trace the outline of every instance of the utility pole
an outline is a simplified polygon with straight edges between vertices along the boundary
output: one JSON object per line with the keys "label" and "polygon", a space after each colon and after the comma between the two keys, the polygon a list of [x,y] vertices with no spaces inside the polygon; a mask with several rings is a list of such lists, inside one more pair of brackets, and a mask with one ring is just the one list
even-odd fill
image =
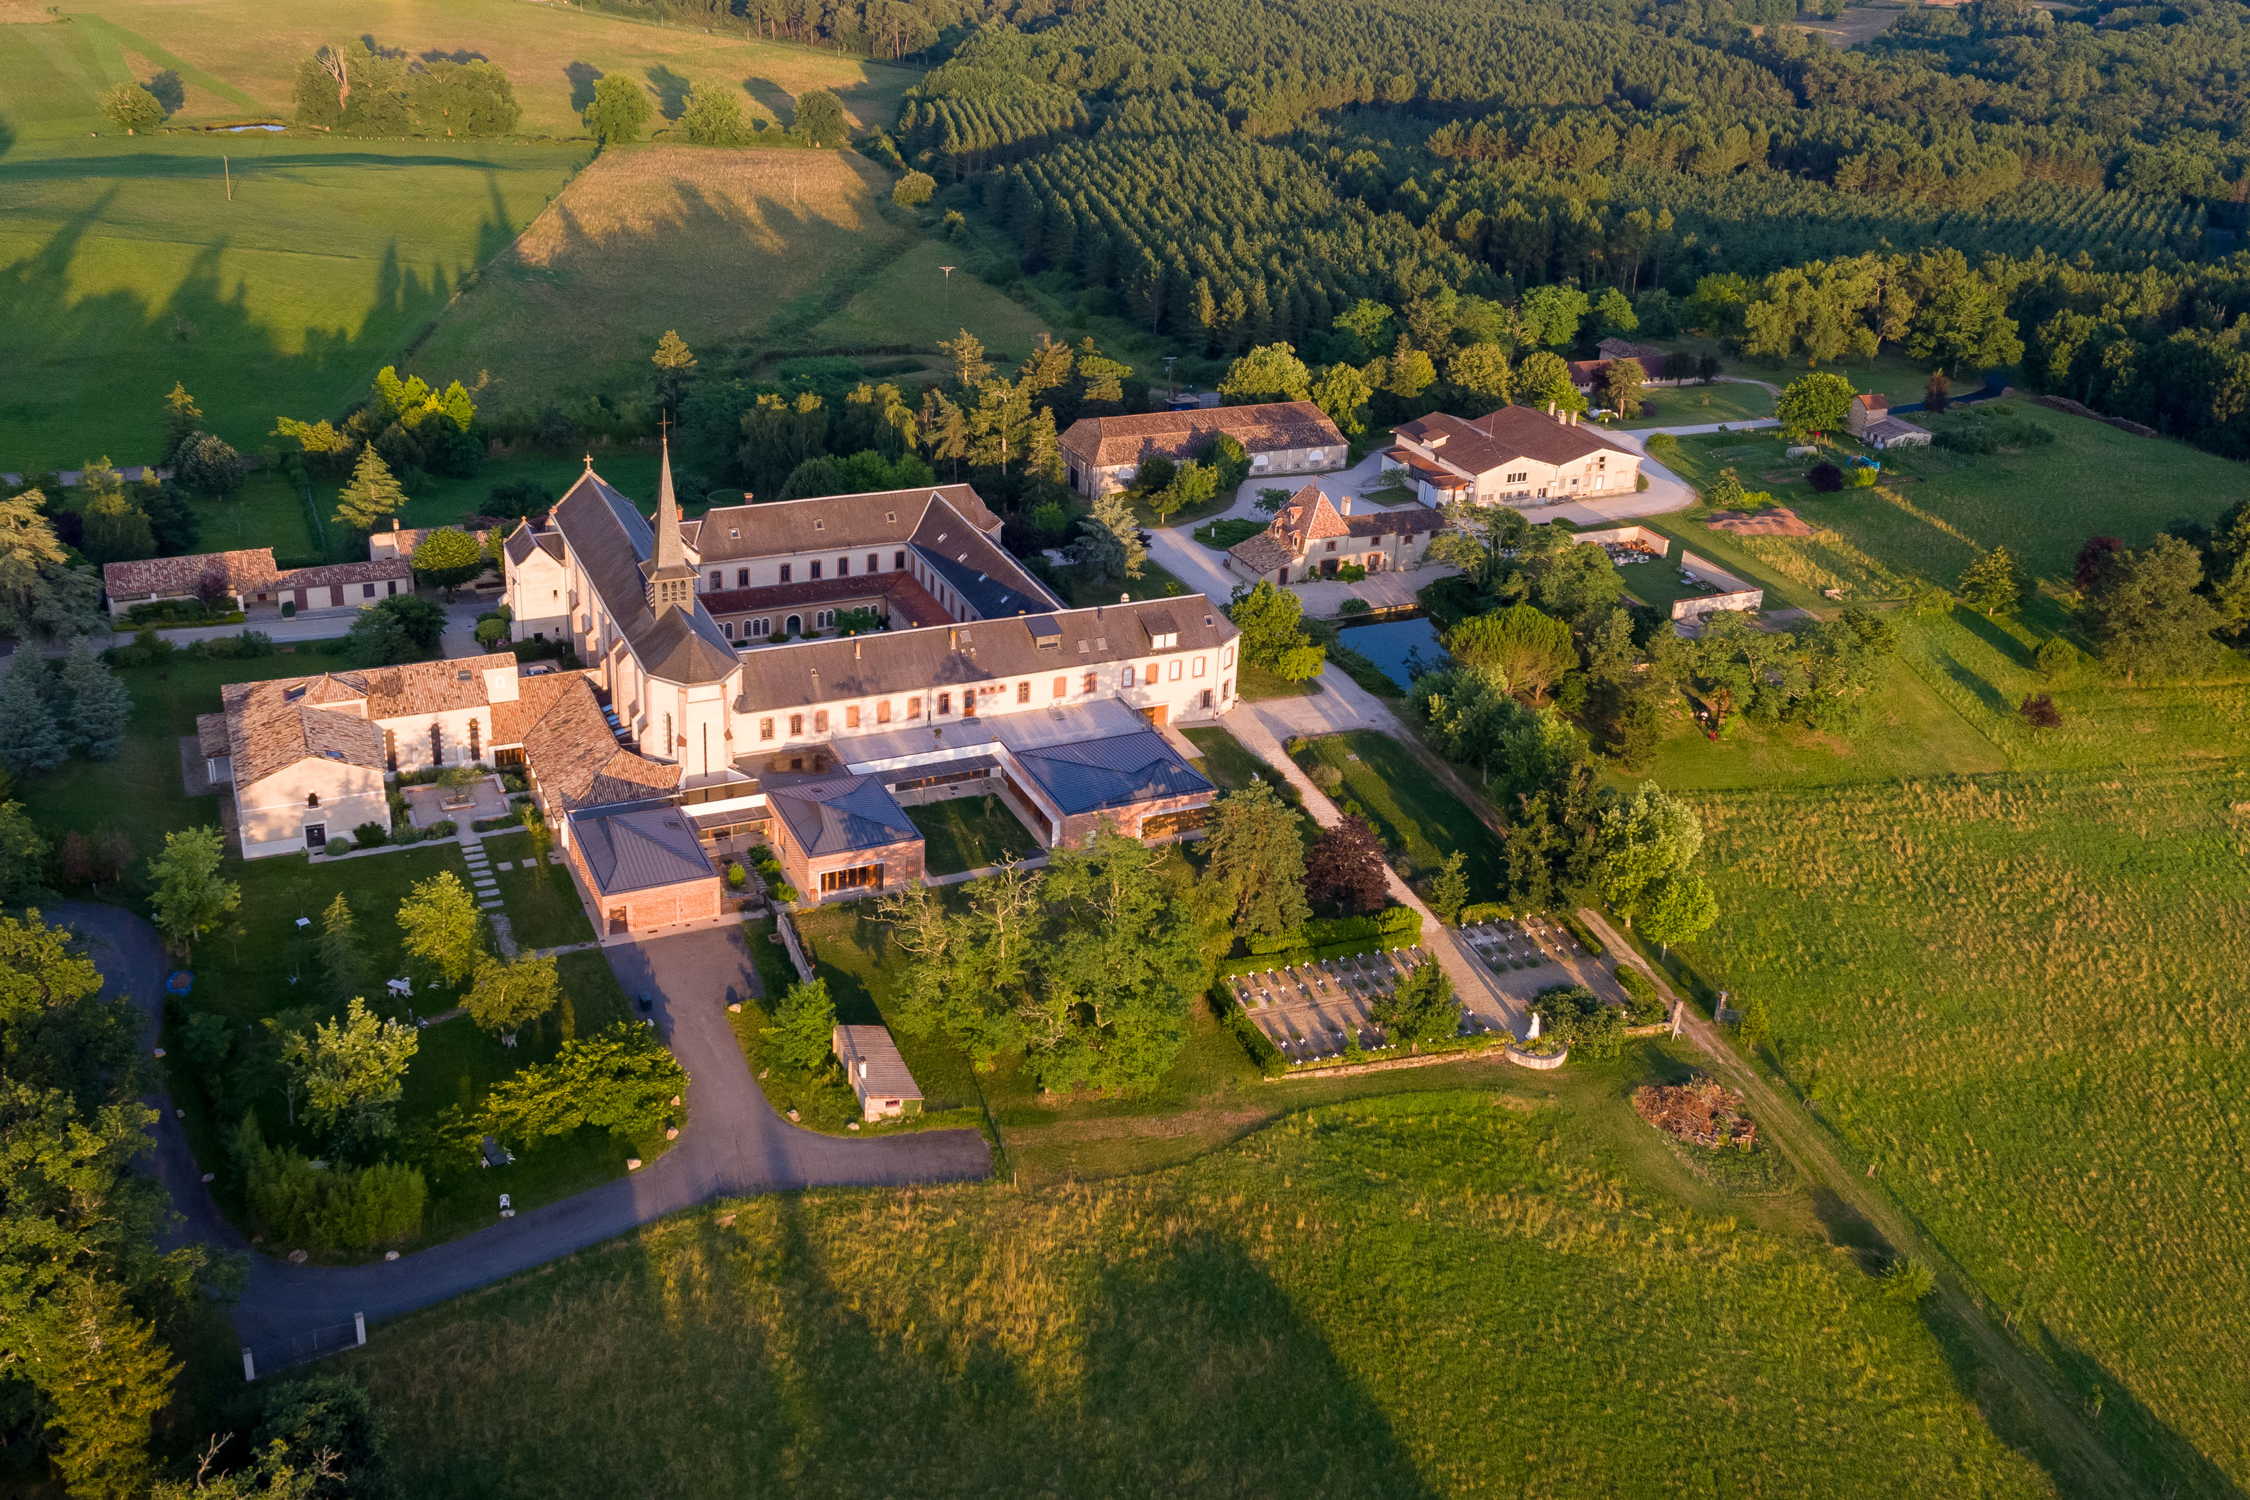
{"label": "utility pole", "polygon": [[222,164],[225,181],[225,194],[227,202],[231,202],[231,163],[228,155],[222,153]]}
{"label": "utility pole", "polygon": [[944,315],[945,321],[952,322],[950,308],[950,279],[957,266],[948,264],[939,266],[944,278]]}

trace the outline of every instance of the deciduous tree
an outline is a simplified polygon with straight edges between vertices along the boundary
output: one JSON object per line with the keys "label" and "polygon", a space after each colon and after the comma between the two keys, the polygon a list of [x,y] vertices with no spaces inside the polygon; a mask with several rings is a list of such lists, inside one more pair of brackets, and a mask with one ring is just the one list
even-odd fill
{"label": "deciduous tree", "polygon": [[1290,343],[1278,342],[1254,347],[1234,361],[1218,384],[1218,391],[1232,401],[1245,403],[1306,400],[1310,397],[1311,373]]}
{"label": "deciduous tree", "polygon": [[149,897],[153,920],[173,951],[185,958],[191,956],[195,943],[217,931],[240,904],[239,885],[220,874],[225,841],[220,829],[208,826],[166,833],[162,851],[150,860],[151,893]]}
{"label": "deciduous tree", "polygon": [[1289,682],[1307,681],[1319,675],[1325,664],[1325,647],[1315,644],[1302,624],[1303,603],[1294,593],[1263,579],[1249,589],[1239,590],[1226,611],[1239,631],[1240,661]]}
{"label": "deciduous tree", "polygon": [[484,956],[483,919],[467,886],[450,870],[416,882],[396,913],[406,953],[427,965],[448,986],[458,986],[468,979]]}
{"label": "deciduous tree", "polygon": [[620,74],[609,74],[596,81],[593,98],[585,110],[584,123],[595,139],[604,146],[630,143],[638,140],[653,112],[645,90],[630,78]]}
{"label": "deciduous tree", "polygon": [[1411,1050],[1456,1036],[1460,1025],[1461,1010],[1450,979],[1434,958],[1425,957],[1404,975],[1392,991],[1375,1002],[1368,1015],[1394,1044],[1405,1043]]}
{"label": "deciduous tree", "polygon": [[1381,909],[1389,899],[1388,870],[1381,842],[1364,818],[1348,814],[1317,836],[1305,854],[1307,896],[1315,906],[1340,915],[1366,915]]}
{"label": "deciduous tree", "polygon": [[457,527],[442,527],[429,531],[415,546],[411,558],[412,569],[423,582],[439,588],[451,599],[457,587],[484,572],[487,562],[484,550],[475,537]]}
{"label": "deciduous tree", "polygon": [[305,1102],[307,1121],[338,1149],[359,1151],[371,1148],[395,1132],[397,1106],[403,1094],[405,1076],[419,1045],[419,1032],[406,1022],[376,1017],[360,997],[351,998],[341,1017],[320,1021],[308,1031],[288,1032],[282,1039],[282,1058]]}
{"label": "deciduous tree", "polygon": [[2133,682],[2141,676],[2182,672],[2194,664],[2224,619],[2199,589],[2203,581],[2202,559],[2190,544],[2164,533],[2146,548],[2122,552],[2099,569],[2086,596],[2085,619],[2102,660]]}
{"label": "deciduous tree", "polygon": [[766,1031],[769,1054],[778,1066],[801,1073],[809,1073],[821,1068],[833,1054],[833,1034],[837,1023],[836,1010],[824,979],[816,979],[791,985],[778,1001]]}
{"label": "deciduous tree", "polygon": [[740,96],[734,88],[696,86],[688,92],[678,124],[686,139],[696,144],[729,147],[747,144],[755,134],[744,113]]}
{"label": "deciduous tree", "polygon": [[1826,371],[1817,371],[1798,378],[1785,387],[1776,402],[1775,413],[1782,431],[1793,441],[1802,441],[1816,435],[1842,431],[1849,406],[1855,394],[1850,382],[1840,375]]}
{"label": "deciduous tree", "polygon": [[120,83],[105,91],[100,97],[100,107],[105,117],[130,136],[155,131],[165,119],[164,105],[145,87],[137,83]]}
{"label": "deciduous tree", "polygon": [[2014,613],[2023,600],[2025,584],[2014,558],[2005,546],[1997,546],[1982,553],[1965,568],[1957,580],[1956,593],[1964,604],[1989,616]]}
{"label": "deciduous tree", "polygon": [[497,1034],[510,1033],[555,1011],[563,997],[554,957],[525,953],[508,960],[487,956],[479,960],[471,986],[461,1000],[470,1017],[481,1029]]}
{"label": "deciduous tree", "polygon": [[849,137],[849,123],[838,97],[827,89],[811,89],[797,96],[792,130],[801,140],[814,147],[829,148],[843,146]]}

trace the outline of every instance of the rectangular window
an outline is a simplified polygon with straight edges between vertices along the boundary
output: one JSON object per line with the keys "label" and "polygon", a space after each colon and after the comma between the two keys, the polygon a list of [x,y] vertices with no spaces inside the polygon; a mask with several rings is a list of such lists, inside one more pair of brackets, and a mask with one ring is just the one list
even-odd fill
{"label": "rectangular window", "polygon": [[1159,666],[1157,662],[1150,662],[1146,668],[1144,680],[1148,685],[1155,685],[1160,681]]}
{"label": "rectangular window", "polygon": [[918,695],[912,695],[908,698],[905,717],[910,720],[920,718],[922,711],[922,698]]}
{"label": "rectangular window", "polygon": [[803,714],[790,714],[789,725],[789,733],[794,738],[802,735],[804,723]]}
{"label": "rectangular window", "polygon": [[907,553],[903,549],[894,553],[894,570],[903,571],[907,569]]}
{"label": "rectangular window", "polygon": [[829,731],[830,716],[828,711],[824,709],[814,711],[814,733],[819,734],[825,734]]}
{"label": "rectangular window", "polygon": [[373,583],[362,584],[362,598],[371,599],[375,596],[375,587]]}
{"label": "rectangular window", "polygon": [[1233,664],[1235,647],[1230,644],[1223,649],[1221,655],[1221,667],[1229,667]]}
{"label": "rectangular window", "polygon": [[712,590],[717,590],[723,587],[723,573],[718,570],[713,570],[709,576],[709,585]]}
{"label": "rectangular window", "polygon": [[816,559],[810,561],[808,567],[808,576],[810,580],[819,580],[822,576],[822,564],[820,560]]}
{"label": "rectangular window", "polygon": [[395,729],[386,728],[384,732],[386,764],[388,770],[395,773],[399,768],[397,738]]}
{"label": "rectangular window", "polygon": [[1183,663],[1177,659],[1172,659],[1169,664],[1168,680],[1177,681],[1183,677]]}
{"label": "rectangular window", "polygon": [[771,717],[762,717],[759,722],[759,738],[763,741],[769,741],[774,738],[775,730],[775,720]]}
{"label": "rectangular window", "polygon": [[861,726],[861,707],[855,704],[847,706],[845,713],[845,723],[847,728],[856,729]]}
{"label": "rectangular window", "polygon": [[1068,696],[1067,677],[1063,676],[1058,676],[1053,679],[1051,693],[1052,697],[1059,700]]}
{"label": "rectangular window", "polygon": [[951,692],[941,692],[937,694],[934,712],[935,716],[944,716],[951,713]]}
{"label": "rectangular window", "polygon": [[892,708],[891,701],[886,698],[878,702],[876,712],[876,723],[881,724],[886,724],[892,721]]}
{"label": "rectangular window", "polygon": [[737,569],[737,578],[736,587],[741,588],[750,587],[751,571],[746,567]]}
{"label": "rectangular window", "polygon": [[1194,658],[1192,676],[1200,678],[1206,674],[1207,658],[1200,655]]}
{"label": "rectangular window", "polygon": [[848,556],[840,556],[837,560],[837,568],[836,577],[841,578],[849,576],[850,570],[850,560]]}
{"label": "rectangular window", "polygon": [[481,760],[481,722],[473,716],[468,721],[468,739],[469,759],[473,762]]}
{"label": "rectangular window", "polygon": [[1136,669],[1133,665],[1129,664],[1122,669],[1121,686],[1128,688],[1135,686],[1136,680]]}
{"label": "rectangular window", "polygon": [[1031,685],[1028,680],[1018,681],[1016,692],[1016,703],[1021,704],[1028,704],[1031,700]]}
{"label": "rectangular window", "polygon": [[880,571],[880,562],[879,553],[871,552],[866,555],[866,564],[865,571],[871,575]]}
{"label": "rectangular window", "polygon": [[792,582],[792,563],[782,563],[779,567],[779,581],[784,584]]}
{"label": "rectangular window", "polygon": [[1089,671],[1084,674],[1082,686],[1082,691],[1085,695],[1092,696],[1096,691],[1096,673]]}

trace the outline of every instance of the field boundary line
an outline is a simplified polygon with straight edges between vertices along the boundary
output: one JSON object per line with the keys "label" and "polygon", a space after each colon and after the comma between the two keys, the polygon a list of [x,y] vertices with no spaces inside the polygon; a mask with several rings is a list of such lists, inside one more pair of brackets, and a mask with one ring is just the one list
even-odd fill
{"label": "field boundary line", "polygon": [[[1676,991],[1665,968],[1642,958],[1661,995],[1681,1019],[1681,1032],[1708,1060],[1714,1073],[1742,1094],[1775,1143],[1811,1183],[1831,1193],[1875,1230],[1897,1255],[1920,1259],[1937,1274],[1933,1297],[1985,1367],[2012,1387],[2049,1446],[2049,1457],[2071,1471],[2069,1482],[2051,1469],[2050,1476],[2065,1494],[2139,1496],[2147,1493],[2058,1388],[2052,1365],[2034,1356],[1993,1322],[1986,1300],[1963,1268],[1932,1239],[1886,1189],[1847,1169],[1836,1142],[1792,1092],[1743,1059],[1717,1025]],[[1616,954],[1638,952],[1600,912],[1581,906],[1577,914]]]}

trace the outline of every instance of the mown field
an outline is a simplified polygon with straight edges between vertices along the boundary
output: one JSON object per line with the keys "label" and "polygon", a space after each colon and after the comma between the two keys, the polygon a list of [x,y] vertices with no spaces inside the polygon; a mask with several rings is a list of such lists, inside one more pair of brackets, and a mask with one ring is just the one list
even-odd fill
{"label": "mown field", "polygon": [[1739,537],[1703,526],[1696,510],[1658,519],[1654,524],[1720,563],[1742,562],[1771,584],[1782,602],[1817,605],[1825,588],[1842,588],[1849,599],[1896,597],[1918,578],[1949,587],[1981,550],[2005,545],[2048,591],[2068,585],[2076,552],[2091,535],[2114,535],[2137,547],[2178,518],[2210,522],[2245,490],[2243,466],[2178,442],[2132,436],[2101,423],[2014,399],[1986,406],[2051,431],[2050,445],[1973,456],[1932,448],[1887,451],[1879,487],[1821,495],[1801,480],[1809,461],[1785,457],[1782,440],[1772,434],[1712,434],[1687,437],[1663,460],[1699,488],[1730,465],[1750,490],[1768,490],[1817,530],[1810,538]]}
{"label": "mown field", "polygon": [[[198,398],[213,430],[247,451],[263,445],[276,415],[331,416],[359,397],[377,368],[395,359],[413,332],[439,312],[468,271],[503,248],[584,157],[582,146],[340,141],[263,136],[80,139],[27,144],[0,158],[0,368],[0,469],[31,473],[107,454],[121,464],[147,461],[161,439],[160,398],[179,380]],[[0,26],[0,115],[25,88],[21,36],[43,28]]]}
{"label": "mown field", "polygon": [[290,116],[297,64],[322,43],[340,44],[362,37],[418,55],[474,54],[506,69],[521,107],[524,134],[577,136],[596,81],[618,73],[644,83],[660,122],[677,116],[688,89],[699,86],[739,88],[746,114],[786,124],[795,94],[815,87],[833,90],[861,125],[888,125],[916,72],[826,51],[517,0],[327,0],[319,6],[274,7],[243,0],[102,0],[98,14],[72,14],[68,24],[90,34],[85,46],[102,61],[140,79],[165,66],[180,68],[187,87],[180,121],[240,117],[246,104],[278,119]]}
{"label": "mown field", "polygon": [[917,228],[882,212],[890,177],[857,155],[788,149],[728,151],[653,146],[605,154],[579,177],[440,323],[413,362],[434,377],[492,376],[487,402],[519,410],[600,390],[646,390],[649,352],[665,329],[676,329],[709,366],[758,358],[780,343],[796,351],[928,345],[964,326],[1006,355],[1021,357],[1039,328],[1027,312],[966,272],[956,272],[949,293],[933,263],[921,280],[912,269],[937,258]]}
{"label": "mown field", "polygon": [[1474,1091],[1326,1105],[1188,1166],[1126,1180],[1028,1190],[1003,1185],[766,1197],[691,1215],[389,1328],[336,1367],[367,1382],[389,1426],[403,1490],[429,1496],[671,1494],[1444,1495],[2047,1494],[2042,1474],[1994,1441],[1911,1307],[1885,1299],[1852,1257],[1674,1204],[1572,1130],[1560,1111]]}
{"label": "mown field", "polygon": [[2156,1493],[2235,1495],[2250,1476],[2249,1275],[2239,1249],[2250,1229],[2250,1189],[2241,1172],[2250,1126],[2250,1024],[2240,980],[2250,966],[2250,773],[2238,758],[2210,762],[1800,788],[1769,784],[1700,796],[1728,915],[1691,958],[1762,1017],[1782,1072],[1961,1264],[2033,1348],[2048,1354],[2108,1439],[2143,1465]]}

